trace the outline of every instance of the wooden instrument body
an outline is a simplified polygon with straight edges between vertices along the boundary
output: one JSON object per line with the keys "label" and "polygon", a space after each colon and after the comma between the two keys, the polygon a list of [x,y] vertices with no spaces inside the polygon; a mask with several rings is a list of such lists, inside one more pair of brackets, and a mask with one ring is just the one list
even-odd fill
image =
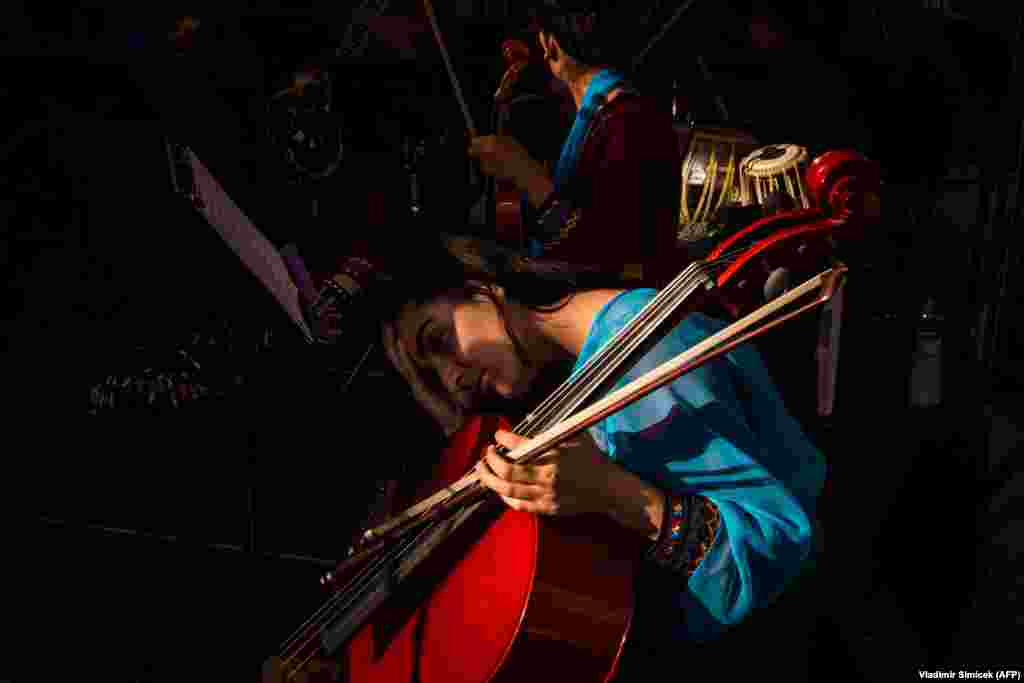
{"label": "wooden instrument body", "polygon": [[[494,184],[494,235],[496,240],[520,248],[525,247],[525,227],[521,202],[521,193],[514,183],[497,178]],[[495,95],[496,121],[495,135],[501,136],[506,134],[505,129],[511,113],[509,101],[519,76],[529,63],[530,53],[528,46],[517,40],[506,40],[502,46],[502,53],[507,66]]]}
{"label": "wooden instrument body", "polygon": [[[645,539],[601,517],[550,518],[514,511],[492,498],[428,556],[380,608],[365,607],[369,616],[340,649],[345,681],[484,683],[531,676],[541,680],[608,681],[614,674],[632,620],[635,561],[641,556]],[[776,267],[816,273],[833,255],[834,241],[850,230],[860,231],[877,216],[879,186],[877,167],[856,153],[839,152],[823,155],[809,165],[807,187],[822,208],[798,210],[759,221],[719,244],[709,261],[736,254],[716,277],[717,287],[693,293],[696,307],[709,295],[740,316],[763,305],[765,273]],[[497,428],[511,429],[508,423],[496,417],[473,418],[450,442],[431,480],[408,496],[415,501],[458,480],[480,459]],[[365,595],[357,591],[353,597],[364,610]],[[335,591],[348,577],[327,583]]]}
{"label": "wooden instrument body", "polygon": [[828,152],[814,159],[805,172],[805,185],[816,207],[783,212],[757,221],[723,240],[706,258],[711,262],[731,253],[743,253],[716,277],[716,297],[734,317],[739,317],[766,303],[762,287],[768,275],[777,268],[786,268],[797,282],[818,271],[833,258],[837,241],[860,239],[864,230],[879,216],[880,170],[878,166],[855,151],[839,150]]}
{"label": "wooden instrument body", "polygon": [[[344,681],[365,682],[480,683],[529,679],[588,681],[608,681],[613,675],[630,626],[633,610],[633,580],[635,561],[641,556],[643,539],[602,517],[546,518],[509,509],[501,503],[479,512],[429,557],[401,587],[394,599],[380,608],[343,648]],[[492,417],[472,419],[451,441],[438,468],[434,488],[456,481],[483,455],[496,428],[512,428],[502,420]]]}

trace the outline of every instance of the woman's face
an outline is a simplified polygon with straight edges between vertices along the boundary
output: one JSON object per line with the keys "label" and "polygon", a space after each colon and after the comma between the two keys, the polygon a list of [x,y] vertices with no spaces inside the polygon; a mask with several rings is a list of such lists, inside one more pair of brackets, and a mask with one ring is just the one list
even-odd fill
{"label": "woman's face", "polygon": [[482,294],[469,299],[445,295],[425,304],[407,307],[398,318],[397,331],[399,339],[413,363],[423,372],[434,374],[454,400],[468,410],[476,409],[489,398],[517,398],[525,394],[536,377],[537,371],[525,364],[506,328],[504,317],[494,301]]}

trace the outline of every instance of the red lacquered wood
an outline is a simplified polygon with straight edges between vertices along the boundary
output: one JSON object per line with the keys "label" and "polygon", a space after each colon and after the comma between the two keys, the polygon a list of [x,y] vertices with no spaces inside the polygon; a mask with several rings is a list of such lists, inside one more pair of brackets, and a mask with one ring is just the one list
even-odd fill
{"label": "red lacquered wood", "polygon": [[796,281],[801,281],[816,271],[820,272],[834,252],[831,236],[834,229],[833,219],[780,231],[770,237],[759,241],[747,249],[716,278],[716,295],[722,305],[735,317],[747,315],[765,304],[764,285],[769,274],[777,268],[786,268],[792,273]]}
{"label": "red lacquered wood", "polygon": [[[495,217],[495,238],[499,241],[525,248],[525,230],[521,208],[521,193],[514,183],[498,179],[495,183],[494,213]],[[507,66],[494,96],[495,104],[498,109],[498,124],[496,135],[504,135],[504,130],[510,111],[508,102],[514,92],[514,88],[523,70],[528,66],[531,55],[529,47],[520,40],[510,39],[503,42],[501,48],[502,54]]]}
{"label": "red lacquered wood", "polygon": [[858,195],[878,194],[881,183],[881,170],[878,164],[873,162],[854,150],[833,150],[820,155],[809,165],[805,174],[806,185],[814,201],[821,207],[829,206],[838,215],[849,212],[860,213],[872,207],[851,205],[849,200]]}
{"label": "red lacquered wood", "polygon": [[[424,592],[397,600],[380,609],[346,646],[345,661],[348,681],[420,681],[424,683],[495,683],[537,677],[539,669],[554,679],[603,682],[612,677],[629,629],[633,608],[633,568],[643,540],[602,517],[555,520],[515,511],[498,504],[493,512],[481,514],[431,555],[419,579]],[[496,428],[512,429],[506,421],[488,417],[472,419],[452,440],[437,468],[436,488],[462,476],[482,455]]]}
{"label": "red lacquered wood", "polygon": [[762,218],[730,235],[717,245],[709,255],[708,260],[716,259],[731,251],[741,250],[759,240],[769,236],[778,231],[786,228],[800,226],[826,218],[827,214],[822,209],[810,208],[785,212]]}
{"label": "red lacquered wood", "polygon": [[[377,611],[344,648],[348,681],[420,681],[424,683],[491,683],[536,678],[541,670],[549,680],[606,681],[612,678],[630,626],[633,610],[633,569],[644,540],[603,518],[548,519],[509,510],[499,503],[475,516],[429,556],[412,579],[405,580],[400,596]],[[823,197],[831,211],[817,209],[794,212],[756,223],[718,246],[709,261],[731,249],[741,252],[717,278],[716,297],[738,316],[762,306],[765,277],[782,266],[797,274],[820,271],[821,263],[831,258],[837,230],[866,224],[877,215],[878,176],[874,164],[854,153],[842,152],[820,157],[810,166],[808,184],[815,196]],[[419,493],[436,490],[460,478],[481,457],[496,428],[511,426],[494,417],[472,419],[451,441],[431,480]]]}
{"label": "red lacquered wood", "polygon": [[731,235],[716,246],[705,261],[713,262],[731,253],[738,254],[726,269],[718,274],[716,297],[733,316],[745,315],[765,303],[763,288],[768,275],[777,268],[787,268],[797,282],[826,268],[838,241],[859,237],[859,233],[879,216],[880,171],[878,166],[855,151],[839,150],[825,153],[813,160],[805,174],[807,189],[819,207],[785,212],[762,219]]}
{"label": "red lacquered wood", "polygon": [[[805,182],[809,195],[817,207],[784,212],[761,219],[731,235],[716,246],[707,259],[717,259],[727,252],[745,248],[755,241],[791,227],[805,226],[813,222],[822,230],[833,229],[835,239],[855,236],[855,232],[872,220],[878,218],[878,201],[880,190],[880,169],[878,165],[853,150],[837,150],[827,152],[815,158],[809,165],[805,173]],[[823,219],[833,219],[832,223],[822,222]]]}

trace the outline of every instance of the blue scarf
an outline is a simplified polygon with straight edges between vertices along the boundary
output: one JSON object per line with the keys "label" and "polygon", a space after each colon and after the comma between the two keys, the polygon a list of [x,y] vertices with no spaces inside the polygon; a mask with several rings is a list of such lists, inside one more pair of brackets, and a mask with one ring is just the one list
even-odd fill
{"label": "blue scarf", "polygon": [[596,74],[588,86],[574,122],[567,139],[563,145],[554,176],[555,192],[563,192],[569,186],[575,174],[582,148],[582,143],[598,109],[604,101],[606,95],[625,80],[625,76],[618,72],[605,69]]}
{"label": "blue scarf", "polygon": [[[567,139],[563,145],[553,179],[556,193],[562,193],[569,187],[575,175],[580,156],[582,152],[583,142],[597,112],[607,94],[626,80],[625,76],[616,71],[605,69],[595,75],[588,86]],[[539,256],[542,251],[540,242],[534,239],[530,241],[528,250],[531,256]]]}

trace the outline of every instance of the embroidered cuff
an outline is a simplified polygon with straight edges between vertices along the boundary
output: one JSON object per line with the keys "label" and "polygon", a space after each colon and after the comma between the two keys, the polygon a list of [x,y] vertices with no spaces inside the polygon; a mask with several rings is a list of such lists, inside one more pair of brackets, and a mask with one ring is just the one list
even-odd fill
{"label": "embroidered cuff", "polygon": [[570,201],[555,199],[547,209],[535,220],[532,239],[540,244],[540,255],[550,252],[558,247],[568,238],[579,222],[581,213],[580,209],[574,208]]}
{"label": "embroidered cuff", "polygon": [[318,288],[315,299],[303,307],[316,341],[322,344],[335,344],[340,339],[345,324],[351,324],[351,320],[344,320],[354,309],[356,300],[375,277],[376,271],[372,265],[364,259],[356,257],[346,257],[338,264],[333,275],[323,279]]}
{"label": "embroidered cuff", "polygon": [[701,496],[689,496],[669,495],[659,538],[648,553],[648,558],[656,564],[677,573],[685,573],[687,578],[692,575],[714,543],[720,524],[720,515],[717,507],[709,500]]}

